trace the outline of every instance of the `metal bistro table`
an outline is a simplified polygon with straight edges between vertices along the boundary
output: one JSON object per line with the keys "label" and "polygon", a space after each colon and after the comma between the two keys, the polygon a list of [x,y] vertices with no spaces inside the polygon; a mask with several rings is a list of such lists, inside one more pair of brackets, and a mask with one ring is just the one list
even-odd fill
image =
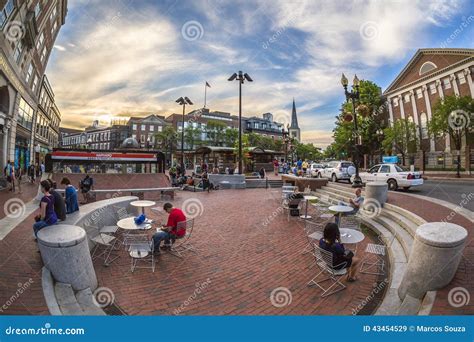
{"label": "metal bistro table", "polygon": [[337,213],[339,217],[339,223],[341,222],[341,218],[343,213],[348,213],[353,211],[355,209],[351,207],[343,205],[333,205],[335,206],[330,206],[328,209],[333,212]]}
{"label": "metal bistro table", "polygon": [[130,205],[135,206],[133,207],[138,207],[142,208],[142,214],[145,214],[145,208],[148,207],[154,206],[156,204],[154,201],[144,200],[138,200],[130,203]]}
{"label": "metal bistro table", "polygon": [[300,218],[305,219],[311,219],[311,216],[307,215],[308,207],[308,202],[312,200],[317,200],[318,198],[318,197],[310,195],[307,195],[303,196],[306,203],[305,204],[305,214],[300,216]]}
{"label": "metal bistro table", "polygon": [[[344,244],[349,244],[354,245],[356,246],[355,251],[357,250],[357,244],[365,239],[365,237],[363,233],[357,230],[348,228],[341,228],[339,229],[340,233],[340,242]],[[321,232],[315,232],[311,234],[310,233],[309,238],[316,240],[318,240],[322,238],[322,236]]]}
{"label": "metal bistro table", "polygon": [[[135,222],[135,217],[129,217],[120,220],[117,222],[117,226],[127,232],[125,236],[129,236],[129,233],[138,231],[142,230],[145,231],[151,228],[151,223],[150,221],[146,221],[138,226]],[[138,255],[138,252],[130,252],[130,255],[135,258],[140,257],[144,257],[144,254]]]}

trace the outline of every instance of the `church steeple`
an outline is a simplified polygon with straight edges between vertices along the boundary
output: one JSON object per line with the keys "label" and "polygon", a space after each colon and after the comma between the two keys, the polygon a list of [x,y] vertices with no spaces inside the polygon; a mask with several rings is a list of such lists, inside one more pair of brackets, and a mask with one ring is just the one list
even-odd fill
{"label": "church steeple", "polygon": [[293,97],[292,115],[291,120],[291,124],[289,130],[290,137],[291,137],[295,139],[299,142],[301,141],[300,130],[298,123],[297,115],[296,111],[296,107],[294,98]]}
{"label": "church steeple", "polygon": [[297,117],[295,102],[294,97],[293,100],[293,104],[292,111],[291,124],[290,128],[299,129]]}

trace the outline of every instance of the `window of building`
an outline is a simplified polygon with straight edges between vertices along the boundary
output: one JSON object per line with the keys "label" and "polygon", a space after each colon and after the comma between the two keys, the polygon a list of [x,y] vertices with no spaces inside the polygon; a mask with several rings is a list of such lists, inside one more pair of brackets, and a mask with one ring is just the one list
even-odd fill
{"label": "window of building", "polygon": [[432,94],[436,94],[437,90],[436,88],[436,84],[435,83],[431,83],[429,86],[430,92]]}
{"label": "window of building", "polygon": [[257,129],[259,128],[259,126],[258,122],[255,122],[254,124],[254,128]]}
{"label": "window of building", "polygon": [[40,58],[41,62],[45,62],[44,61],[46,57],[46,46],[44,46],[41,53],[41,57]]}
{"label": "window of building", "polygon": [[36,45],[36,49],[39,50],[40,50],[40,49],[44,42],[44,32],[41,32],[38,38]]}
{"label": "window of building", "polygon": [[18,118],[17,122],[24,127],[31,130],[32,128],[34,111],[32,107],[22,98],[20,98],[20,102],[18,112]]}
{"label": "window of building", "polygon": [[14,58],[18,65],[19,64],[20,64],[22,54],[23,50],[23,45],[21,41],[22,40],[18,40],[14,52]]}
{"label": "window of building", "polygon": [[34,75],[32,86],[32,91],[35,92],[36,92],[36,91],[38,84],[38,77],[36,73]]}
{"label": "window of building", "polygon": [[137,130],[137,124],[133,124],[132,127],[133,130]]}
{"label": "window of building", "polygon": [[437,67],[434,63],[427,61],[421,66],[419,71],[419,75],[422,75],[427,73],[437,68]]}
{"label": "window of building", "polygon": [[154,125],[150,125],[149,127],[149,131],[151,132],[155,132],[154,131],[155,126]]}
{"label": "window of building", "polygon": [[416,92],[417,98],[421,98],[423,97],[422,90],[421,88],[417,89]]}
{"label": "window of building", "polygon": [[466,83],[466,79],[464,73],[462,72],[458,73],[457,75],[459,82],[459,84],[463,84]]}
{"label": "window of building", "polygon": [[51,21],[55,18],[57,11],[57,7],[55,6],[54,5],[53,10],[50,15],[50,21]]}
{"label": "window of building", "polygon": [[428,137],[427,117],[428,116],[424,113],[421,113],[420,115],[420,119],[421,135],[422,139],[427,139]]}
{"label": "window of building", "polygon": [[0,28],[3,28],[8,18],[11,14],[12,13],[14,8],[14,4],[13,0],[8,0],[3,8],[0,12]]}
{"label": "window of building", "polygon": [[33,73],[33,67],[32,63],[30,63],[27,70],[26,78],[26,82],[29,83],[30,80]]}
{"label": "window of building", "polygon": [[158,127],[158,132],[162,132],[163,127],[161,125],[159,126]]}
{"label": "window of building", "polygon": [[40,2],[38,2],[35,7],[34,10],[36,19],[37,18],[38,18],[40,14],[41,10],[41,6]]}
{"label": "window of building", "polygon": [[146,126],[147,125],[143,124],[141,126],[141,131],[145,131],[146,130]]}
{"label": "window of building", "polygon": [[396,107],[398,106],[398,100],[396,97],[393,101],[393,106]]}
{"label": "window of building", "polygon": [[404,97],[404,102],[406,103],[410,102],[410,95],[408,94],[407,93]]}
{"label": "window of building", "polygon": [[449,78],[447,78],[443,79],[444,90],[445,89],[449,89],[451,88],[451,84]]}
{"label": "window of building", "polygon": [[53,34],[55,33],[58,26],[57,21],[55,20],[51,30],[51,35],[55,35]]}

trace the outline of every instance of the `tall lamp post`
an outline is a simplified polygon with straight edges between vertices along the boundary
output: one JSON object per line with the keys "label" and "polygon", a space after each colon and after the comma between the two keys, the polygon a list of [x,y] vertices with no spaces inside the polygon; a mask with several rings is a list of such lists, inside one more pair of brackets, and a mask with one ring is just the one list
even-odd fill
{"label": "tall lamp post", "polygon": [[288,146],[290,141],[289,132],[289,123],[288,126],[288,130],[286,131],[285,132],[285,128],[283,125],[282,132],[283,140],[285,147],[285,162],[288,163]]}
{"label": "tall lamp post", "polygon": [[232,81],[237,80],[239,83],[239,147],[238,170],[238,174],[242,174],[242,158],[243,160],[242,151],[242,85],[246,79],[249,82],[253,82],[252,78],[246,73],[240,71],[237,73],[239,74],[235,73],[228,79],[228,81]]}
{"label": "tall lamp post", "polygon": [[348,80],[344,74],[342,74],[341,83],[344,89],[346,100],[347,101],[351,100],[352,104],[352,111],[354,124],[355,158],[355,177],[351,187],[358,188],[362,187],[362,183],[361,179],[359,175],[359,152],[358,145],[360,145],[357,121],[356,108],[356,100],[359,100],[360,98],[359,80],[355,74],[353,81],[352,90],[350,91],[347,90],[348,86]]}
{"label": "tall lamp post", "polygon": [[181,143],[181,162],[183,173],[185,169],[184,156],[184,128],[185,114],[185,110],[186,104],[191,105],[193,105],[192,101],[187,97],[179,97],[175,102],[183,106],[182,121]]}
{"label": "tall lamp post", "polygon": [[[378,128],[376,132],[378,139],[380,145],[384,138],[384,133],[382,129],[380,128]],[[378,162],[382,163],[383,161],[383,149],[381,145],[380,148],[380,161]]]}

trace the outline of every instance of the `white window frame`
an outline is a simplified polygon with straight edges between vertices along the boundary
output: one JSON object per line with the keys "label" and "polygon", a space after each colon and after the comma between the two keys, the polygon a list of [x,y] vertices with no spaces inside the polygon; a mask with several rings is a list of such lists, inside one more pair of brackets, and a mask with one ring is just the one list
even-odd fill
{"label": "white window frame", "polygon": [[443,81],[443,88],[446,89],[450,89],[451,87],[451,83],[449,79],[450,78],[444,78]]}
{"label": "white window frame", "polygon": [[149,125],[149,130],[150,132],[154,132],[154,130],[155,126],[153,125]]}
{"label": "white window frame", "polygon": [[411,95],[407,94],[405,95],[404,96],[404,103],[409,103],[410,101],[410,96]]}
{"label": "white window frame", "polygon": [[417,98],[419,99],[423,97],[423,94],[421,88],[418,88],[416,91]]}
{"label": "white window frame", "polygon": [[459,81],[459,84],[463,84],[466,83],[466,78],[464,74],[464,72],[461,72],[457,74],[457,77]]}
{"label": "white window frame", "polygon": [[145,131],[146,129],[146,125],[145,124],[141,124],[141,128],[140,126],[141,130],[141,131]]}
{"label": "white window frame", "polygon": [[431,94],[436,94],[437,92],[437,88],[435,83],[432,83],[429,85],[430,91]]}
{"label": "white window frame", "polygon": [[133,130],[137,130],[137,124],[133,124],[132,127]]}

